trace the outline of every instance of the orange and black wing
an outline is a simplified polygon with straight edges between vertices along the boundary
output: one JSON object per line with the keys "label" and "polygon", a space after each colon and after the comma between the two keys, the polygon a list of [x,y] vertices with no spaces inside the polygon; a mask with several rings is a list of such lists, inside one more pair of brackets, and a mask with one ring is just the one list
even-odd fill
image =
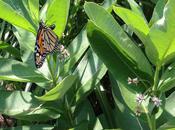
{"label": "orange and black wing", "polygon": [[34,55],[35,59],[35,65],[38,69],[39,68],[42,66],[45,59],[48,53],[51,53],[57,48],[58,44],[58,38],[57,36],[50,27],[46,27],[43,22],[40,22],[40,23],[37,35],[35,47],[35,51]]}
{"label": "orange and black wing", "polygon": [[45,36],[43,36],[45,43],[44,44],[44,48],[45,48],[47,53],[51,53],[57,48],[58,44],[58,39],[57,35],[53,32],[51,28],[47,28],[47,29],[43,35]]}

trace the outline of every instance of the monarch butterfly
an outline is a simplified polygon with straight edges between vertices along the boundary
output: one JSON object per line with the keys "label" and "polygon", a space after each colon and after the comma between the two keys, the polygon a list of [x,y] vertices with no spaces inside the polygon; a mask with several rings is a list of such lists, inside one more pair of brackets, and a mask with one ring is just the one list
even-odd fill
{"label": "monarch butterfly", "polygon": [[47,55],[47,54],[51,53],[56,49],[57,49],[59,42],[59,40],[57,36],[53,31],[53,30],[55,27],[55,25],[53,25],[49,26],[49,27],[45,25],[43,21],[42,20],[39,24],[39,28],[37,34],[35,46],[35,50],[34,54],[35,64],[36,68],[40,68],[42,66],[45,59]]}

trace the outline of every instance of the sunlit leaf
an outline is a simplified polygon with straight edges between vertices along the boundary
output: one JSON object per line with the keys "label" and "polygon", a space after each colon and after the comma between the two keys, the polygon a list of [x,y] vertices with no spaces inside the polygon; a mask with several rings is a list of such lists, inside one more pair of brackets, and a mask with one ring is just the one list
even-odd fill
{"label": "sunlit leaf", "polygon": [[48,109],[44,107],[44,103],[37,100],[31,93],[27,92],[16,91],[12,92],[8,91],[1,91],[0,94],[1,99],[0,102],[0,112],[3,114],[10,115],[8,116],[14,117],[18,119],[32,121],[41,121],[58,118],[59,116],[58,112],[51,110]]}
{"label": "sunlit leaf", "polygon": [[[93,26],[96,26],[106,35],[108,35],[109,36],[107,37],[113,41],[110,45],[109,43],[110,48],[114,51],[119,50],[122,55],[128,59],[133,64],[135,64],[135,67],[144,72],[145,73],[149,73],[147,74],[152,75],[152,70],[150,65],[148,61],[141,50],[140,50],[128,36],[121,27],[109,13],[104,9],[96,4],[92,3],[86,3],[85,6],[85,10],[87,14],[91,20],[94,25],[90,24]],[[104,55],[106,55],[112,50],[105,51],[103,50],[105,49],[100,48],[104,51],[103,52],[105,52]],[[90,32],[95,33],[96,33],[95,29],[93,32],[93,29],[95,27],[92,27]],[[103,44],[103,40],[101,40],[101,44]],[[99,45],[103,47],[105,45]],[[95,44],[94,44],[95,46],[97,45]],[[111,57],[110,54],[109,56]],[[95,7],[95,11],[94,9]]]}
{"label": "sunlit leaf", "polygon": [[0,60],[0,79],[3,80],[7,80],[23,82],[49,82],[49,80],[44,77],[41,73],[25,64],[21,62],[14,60],[2,58]]}
{"label": "sunlit leaf", "polygon": [[161,66],[170,62],[174,59],[175,59],[175,36],[174,38],[175,30],[175,26],[174,22],[175,16],[175,2],[171,0],[170,1],[169,0],[164,8],[163,17],[162,17],[153,25],[152,26],[148,35],[147,36],[146,50],[148,57],[153,64],[157,66]]}
{"label": "sunlit leaf", "polygon": [[65,27],[67,22],[68,13],[69,13],[70,0],[51,0],[50,2],[49,0],[49,5],[48,9],[46,13],[46,21],[48,25],[55,24],[56,24],[56,28],[54,30],[59,37],[61,37],[63,32],[64,32]]}
{"label": "sunlit leaf", "polygon": [[[19,12],[18,12],[17,8],[16,10],[9,5],[11,4],[5,3],[6,2],[1,0],[0,3],[0,18],[5,19],[3,20],[7,21],[12,24],[20,27],[27,30],[32,32],[35,33],[35,29],[29,21]],[[14,4],[13,6],[15,6]]]}
{"label": "sunlit leaf", "polygon": [[134,29],[133,30],[142,41],[144,45],[145,44],[145,40],[146,36],[147,35],[149,31],[149,27],[148,26],[146,21],[145,23],[144,17],[142,17],[139,15],[131,11],[131,10],[120,7],[113,7],[115,13],[130,27],[132,28],[130,29]]}
{"label": "sunlit leaf", "polygon": [[59,99],[61,99],[64,95],[71,87],[75,81],[76,80],[76,76],[70,75],[68,76],[61,81],[58,85],[49,91],[44,95],[40,97],[35,97],[38,99],[44,101],[51,101]]}

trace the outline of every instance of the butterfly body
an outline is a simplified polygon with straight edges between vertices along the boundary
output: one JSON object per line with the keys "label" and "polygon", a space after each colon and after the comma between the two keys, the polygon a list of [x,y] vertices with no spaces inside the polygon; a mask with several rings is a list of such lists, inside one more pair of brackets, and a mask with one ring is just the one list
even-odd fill
{"label": "butterfly body", "polygon": [[41,21],[39,24],[39,28],[37,34],[35,48],[34,59],[35,57],[35,65],[38,69],[39,68],[42,66],[45,59],[47,55],[48,54],[53,52],[58,46],[59,41],[57,36],[53,31],[53,30],[55,27],[54,25],[47,27],[49,26],[47,26]]}

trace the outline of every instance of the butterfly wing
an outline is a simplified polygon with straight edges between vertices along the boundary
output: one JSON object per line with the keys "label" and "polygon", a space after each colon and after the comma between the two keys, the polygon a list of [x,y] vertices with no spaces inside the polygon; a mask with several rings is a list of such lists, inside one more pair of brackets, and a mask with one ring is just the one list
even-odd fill
{"label": "butterfly wing", "polygon": [[57,48],[58,44],[58,38],[57,36],[50,27],[46,27],[44,24],[44,23],[41,22],[38,31],[36,40],[35,49],[34,58],[35,56],[35,65],[38,69],[39,68],[42,66],[45,59],[48,53],[51,53]]}
{"label": "butterfly wing", "polygon": [[40,27],[38,30],[36,41],[35,47],[35,51],[34,55],[35,59],[35,65],[38,69],[39,68],[42,66],[46,56],[46,50],[43,45],[44,45],[44,37],[43,39],[44,33],[44,29]]}
{"label": "butterfly wing", "polygon": [[49,28],[48,27],[44,34],[44,42],[45,40],[44,48],[45,48],[47,53],[51,53],[57,48],[58,44],[58,38],[56,34]]}

